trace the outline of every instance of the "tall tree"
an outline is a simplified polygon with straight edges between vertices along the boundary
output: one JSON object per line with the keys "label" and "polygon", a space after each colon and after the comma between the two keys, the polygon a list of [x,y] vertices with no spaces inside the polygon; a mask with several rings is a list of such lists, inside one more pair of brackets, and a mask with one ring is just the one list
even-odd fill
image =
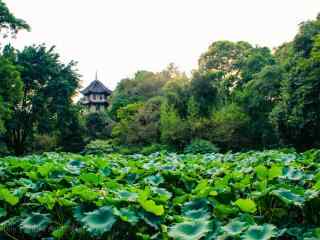
{"label": "tall tree", "polygon": [[273,111],[271,116],[274,124],[277,128],[281,138],[285,144],[290,144],[300,149],[304,149],[312,147],[320,147],[320,77],[320,16],[314,21],[309,21],[301,24],[299,32],[292,43],[282,47],[279,54],[282,66],[285,71],[285,77],[282,83],[281,99]]}
{"label": "tall tree", "polygon": [[30,27],[24,20],[17,18],[12,14],[3,0],[0,0],[0,36],[4,38],[10,36],[8,35],[15,36],[18,32],[20,30],[30,30]]}
{"label": "tall tree", "polygon": [[15,105],[21,100],[23,83],[22,83],[19,72],[16,66],[12,64],[9,60],[1,56],[0,59],[0,133],[5,131],[4,125],[4,121],[9,119]]}
{"label": "tall tree", "polygon": [[61,131],[66,127],[66,121],[74,121],[70,116],[70,109],[75,92],[79,85],[79,75],[74,71],[75,62],[64,64],[60,62],[60,56],[54,51],[54,47],[48,49],[45,45],[27,47],[21,51],[12,50],[10,54],[6,51],[8,55],[15,55],[14,60],[19,69],[22,80],[24,84],[23,89],[23,93],[21,101],[15,107],[12,118],[6,123],[7,131],[7,141],[9,146],[14,150],[16,154],[23,154],[26,149],[26,140],[32,139],[35,129],[40,133],[50,133],[57,129]]}
{"label": "tall tree", "polygon": [[[9,117],[11,111],[13,106],[17,101],[21,95],[21,90],[22,84],[19,73],[16,68],[9,60],[2,56],[0,56],[0,133],[4,131],[4,120]],[[15,17],[10,11],[4,2],[0,0],[0,37],[4,38],[10,35],[15,36],[18,31],[23,29],[28,30],[30,29],[29,25],[23,20]],[[0,46],[1,48],[1,41]]]}

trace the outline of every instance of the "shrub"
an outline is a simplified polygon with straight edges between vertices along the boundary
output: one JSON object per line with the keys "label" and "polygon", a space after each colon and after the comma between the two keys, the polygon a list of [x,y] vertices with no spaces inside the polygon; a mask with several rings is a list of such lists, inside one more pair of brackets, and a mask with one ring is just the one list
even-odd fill
{"label": "shrub", "polygon": [[123,155],[129,155],[136,154],[141,152],[141,147],[133,145],[128,145],[130,146],[123,146],[119,147],[118,152]]}
{"label": "shrub", "polygon": [[0,138],[0,157],[7,156],[10,154],[10,153],[6,145],[3,141],[2,142]]}
{"label": "shrub", "polygon": [[36,136],[35,134],[33,141],[33,145],[32,147],[35,152],[47,152],[54,151],[57,149],[58,145],[58,141],[57,136],[53,136],[46,134],[37,134]]}
{"label": "shrub", "polygon": [[206,140],[200,139],[195,139],[197,140],[193,140],[190,144],[185,147],[184,152],[185,153],[199,154],[210,153],[214,153],[219,152],[219,149],[215,145],[210,142]]}
{"label": "shrub", "polygon": [[152,154],[153,153],[162,151],[166,151],[168,150],[168,146],[160,144],[153,144],[142,148],[141,153],[141,154],[148,155]]}
{"label": "shrub", "polygon": [[111,140],[94,140],[90,142],[90,143],[86,145],[84,151],[81,153],[86,154],[106,154],[111,153],[117,150],[115,146],[113,145]]}
{"label": "shrub", "polygon": [[91,140],[97,139],[101,139],[105,140],[111,137],[111,135],[112,127],[114,123],[110,117],[109,116],[107,112],[95,112],[89,114],[85,116],[85,121],[86,133],[87,137]]}
{"label": "shrub", "polygon": [[235,104],[230,104],[223,107],[219,110],[213,113],[212,119],[212,123],[214,127],[214,131],[212,131],[212,135],[210,139],[213,143],[217,144],[221,149],[226,150],[241,150],[246,147],[250,146],[250,143],[248,135],[248,131],[250,119],[249,117],[241,107]]}

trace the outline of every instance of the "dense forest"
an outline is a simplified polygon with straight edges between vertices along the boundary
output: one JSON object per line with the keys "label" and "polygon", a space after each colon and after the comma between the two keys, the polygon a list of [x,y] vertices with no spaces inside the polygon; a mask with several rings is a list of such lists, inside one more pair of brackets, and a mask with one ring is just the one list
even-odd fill
{"label": "dense forest", "polygon": [[[300,24],[299,31],[293,40],[273,49],[253,45],[247,42],[216,41],[211,44],[198,60],[198,65],[191,75],[182,72],[172,63],[161,72],[137,71],[134,77],[121,80],[110,98],[110,105],[106,112],[86,114],[81,105],[74,100],[80,89],[80,77],[76,62],[63,63],[54,46],[49,47],[44,44],[27,46],[19,51],[10,45],[1,44],[0,69],[0,154],[4,155],[51,151],[80,152],[84,150],[85,146],[100,145],[113,151],[120,150],[124,152],[165,150],[179,151],[201,151],[207,149],[218,151],[244,151],[252,149],[286,148],[291,147],[300,151],[320,147],[320,16],[314,20],[306,21]],[[2,40],[14,37],[21,31],[30,31],[30,27],[25,21],[14,16],[9,10],[4,2],[0,0],[0,32]]]}

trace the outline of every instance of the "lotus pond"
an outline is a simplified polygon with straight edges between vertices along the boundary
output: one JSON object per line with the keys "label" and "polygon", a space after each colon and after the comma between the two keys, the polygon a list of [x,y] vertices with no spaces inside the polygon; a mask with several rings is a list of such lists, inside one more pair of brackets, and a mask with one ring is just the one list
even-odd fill
{"label": "lotus pond", "polygon": [[101,156],[49,153],[18,158],[10,157],[0,159],[0,239],[176,239],[180,240],[215,239],[235,239],[256,240],[279,239],[320,239],[320,150],[311,150],[301,154],[289,150],[223,154],[185,155],[157,153],[148,156],[138,155],[126,156],[115,154]]}

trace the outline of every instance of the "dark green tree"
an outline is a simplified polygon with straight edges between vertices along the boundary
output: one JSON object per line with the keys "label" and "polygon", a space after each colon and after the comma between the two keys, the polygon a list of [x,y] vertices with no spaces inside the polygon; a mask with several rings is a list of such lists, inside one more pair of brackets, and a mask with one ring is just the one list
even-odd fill
{"label": "dark green tree", "polygon": [[107,139],[111,137],[111,133],[113,124],[114,124],[112,120],[107,112],[95,112],[93,113],[89,113],[87,116],[86,114],[85,119],[86,135],[90,140],[101,139]]}
{"label": "dark green tree", "polygon": [[22,90],[23,84],[20,77],[20,74],[16,66],[11,63],[7,58],[1,56],[0,59],[0,133],[5,131],[4,124],[5,120],[9,119],[12,112],[21,99],[22,95]]}
{"label": "dark green tree", "polygon": [[61,63],[59,55],[54,51],[54,47],[48,48],[44,45],[26,47],[21,51],[7,51],[8,57],[15,55],[14,64],[18,67],[23,83],[23,92],[21,101],[16,105],[11,118],[6,124],[7,130],[6,136],[8,145],[13,149],[16,154],[22,154],[26,151],[27,141],[31,141],[35,131],[41,134],[53,133],[59,131],[64,132],[68,121],[71,123],[76,120],[70,120],[74,115],[70,109],[72,105],[72,97],[74,96],[79,85],[79,76],[74,69],[76,63],[72,62],[65,64]]}
{"label": "dark green tree", "polygon": [[194,72],[191,82],[191,93],[197,103],[199,107],[199,116],[209,116],[213,110],[214,106],[218,105],[224,101],[225,93],[219,92],[221,89],[219,85],[221,82],[224,74],[221,71],[217,72]]}
{"label": "dark green tree", "polygon": [[18,32],[20,30],[30,30],[30,27],[24,20],[17,18],[12,14],[3,0],[0,0],[0,36],[2,37],[15,36]]}
{"label": "dark green tree", "polygon": [[292,43],[282,47],[278,56],[280,56],[281,64],[285,72],[284,78],[281,84],[281,98],[278,104],[273,110],[271,117],[273,122],[277,129],[284,144],[288,145],[292,145],[302,150],[313,147],[320,147],[320,140],[320,77],[320,19],[319,17],[314,21],[309,21],[301,24],[299,32]]}

